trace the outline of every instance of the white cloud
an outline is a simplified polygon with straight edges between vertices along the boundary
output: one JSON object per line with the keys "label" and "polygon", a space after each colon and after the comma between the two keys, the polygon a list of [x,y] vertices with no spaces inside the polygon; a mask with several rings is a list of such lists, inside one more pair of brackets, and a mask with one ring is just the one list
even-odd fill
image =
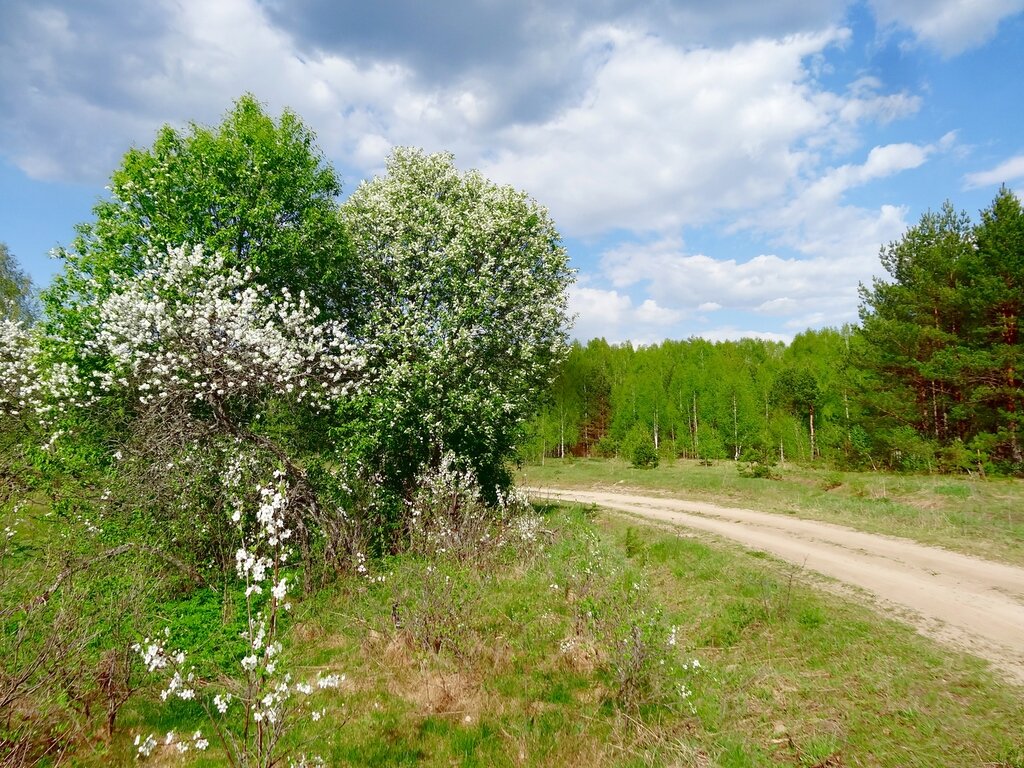
{"label": "white cloud", "polygon": [[645,287],[656,301],[665,306],[684,310],[712,302],[726,309],[778,314],[781,307],[789,313],[804,303],[822,301],[833,303],[839,294],[848,301],[855,294],[857,279],[863,276],[850,262],[815,259],[781,258],[775,255],[760,255],[743,262],[732,259],[715,259],[703,254],[692,254],[655,247],[625,246],[610,252],[603,261],[604,271],[613,286],[620,290],[640,285]]}
{"label": "white cloud", "polygon": [[965,186],[970,189],[1005,183],[1012,183],[1024,177],[1024,155],[1018,155],[1004,161],[992,169],[969,174],[964,177]]}
{"label": "white cloud", "polygon": [[790,198],[777,207],[770,205],[737,220],[734,230],[748,229],[767,235],[772,242],[818,260],[837,265],[835,279],[840,280],[855,275],[864,282],[879,269],[877,254],[880,246],[899,237],[907,226],[908,208],[884,203],[873,209],[849,205],[844,200],[844,195],[853,189],[921,166],[937,153],[949,151],[955,145],[955,134],[948,133],[936,142],[928,144],[900,143],[878,146],[871,149],[862,164],[851,163],[825,170],[817,177],[797,185]]}
{"label": "white cloud", "polygon": [[917,38],[935,47],[946,56],[952,56],[985,43],[994,36],[1001,21],[1024,10],[1024,0],[870,0],[880,26],[896,25],[910,28]]}
{"label": "white cloud", "polygon": [[575,337],[584,340],[601,336],[613,343],[629,340],[639,344],[655,343],[674,336],[674,326],[683,316],[682,312],[660,306],[654,299],[647,298],[637,306],[627,293],[584,285],[574,285],[569,291],[569,313],[577,317],[572,332]]}
{"label": "white cloud", "polygon": [[747,338],[759,339],[770,341],[788,343],[792,341],[794,334],[780,333],[749,329],[745,330],[732,326],[727,326],[713,329],[701,331],[695,335],[712,342],[729,341],[735,341]]}
{"label": "white cloud", "polygon": [[[799,0],[773,0],[757,6],[730,0],[703,9],[676,4],[603,4],[600,11],[516,9],[520,36],[542,30],[543,46],[563,46],[528,58],[506,43],[502,59],[480,45],[461,58],[424,43],[419,29],[407,29],[380,50],[316,37],[282,27],[288,5],[257,0],[165,0],[133,5],[125,23],[69,1],[64,10],[17,0],[0,23],[13,18],[0,48],[0,143],[5,154],[35,178],[101,181],[130,144],[148,145],[160,123],[217,122],[233,98],[251,90],[275,112],[288,105],[317,130],[320,147],[350,176],[379,173],[390,146],[406,144],[453,151],[462,167],[478,166],[490,177],[524,188],[549,207],[568,236],[608,235],[610,243],[625,230],[654,242],[608,248],[599,274],[572,291],[572,308],[579,313],[576,335],[652,341],[683,332],[682,322],[735,323],[703,334],[732,333],[761,317],[774,329],[855,319],[856,285],[877,271],[877,248],[905,230],[908,208],[879,200],[866,208],[847,203],[849,191],[919,168],[955,142],[952,133],[931,144],[902,141],[864,147],[870,124],[887,124],[918,111],[920,96],[888,92],[880,78],[865,74],[845,87],[825,86],[830,64],[853,37],[839,26],[844,0],[829,0],[810,9]],[[1024,0],[871,0],[882,25],[903,25],[948,53],[985,37]],[[964,178],[970,187],[1024,178],[1023,156]],[[724,227],[762,241],[732,259],[715,252],[715,232]],[[513,104],[537,81],[557,72],[561,78],[546,107]],[[684,250],[682,236],[693,225],[705,226],[704,254]],[[529,72],[502,73],[501,62],[527,60]],[[415,55],[401,55],[406,43],[416,48]]]}
{"label": "white cloud", "polygon": [[755,308],[755,311],[770,315],[786,315],[792,313],[799,305],[797,300],[787,297],[779,297],[781,298],[770,299],[763,302]]}
{"label": "white cloud", "polygon": [[682,315],[679,311],[665,308],[660,306],[652,299],[648,298],[636,309],[634,315],[637,321],[643,324],[659,325],[661,326],[673,324],[679,320]]}
{"label": "white cloud", "polygon": [[[75,34],[76,26],[97,22],[81,6],[68,11],[24,11],[14,44],[0,48],[0,70],[5,71],[0,102],[17,103],[17,113],[0,114],[0,136],[7,155],[33,178],[98,182],[106,178],[130,145],[148,145],[161,124],[216,123],[233,100],[249,90],[276,112],[288,106],[317,128],[319,143],[329,156],[358,171],[376,170],[392,144],[412,144],[476,155],[479,139],[473,130],[487,106],[481,96],[462,86],[424,90],[411,70],[390,62],[352,60],[341,55],[296,49],[289,35],[272,25],[257,0],[182,0],[152,6],[148,12],[163,12],[167,18],[153,19],[145,39],[127,41],[122,48],[97,35]],[[83,87],[76,72],[87,67],[110,70],[103,95]]]}
{"label": "white cloud", "polygon": [[[865,120],[882,121],[917,110],[920,101],[904,94],[878,94],[877,83],[860,81],[846,94],[825,91],[811,78],[805,60],[849,39],[847,30],[831,29],[820,33],[796,35],[779,40],[760,39],[723,49],[679,49],[655,37],[606,29],[607,58],[580,102],[548,123],[512,126],[500,134],[502,151],[483,168],[489,175],[530,190],[543,190],[544,200],[567,231],[576,236],[623,228],[656,232],[706,222],[784,200],[801,179],[814,176],[822,158],[855,145],[857,124]],[[895,162],[895,158],[882,158],[878,162]]]}
{"label": "white cloud", "polygon": [[764,318],[764,327],[778,326],[796,330],[825,325],[836,326],[856,321],[859,299],[856,287],[882,271],[877,258],[879,245],[898,237],[905,228],[905,210],[889,206],[873,212],[847,207],[821,224],[827,235],[810,228],[807,233],[821,239],[805,241],[803,246],[814,255],[787,258],[772,254],[760,254],[746,260],[713,258],[709,255],[687,253],[678,239],[669,238],[651,243],[621,245],[606,252],[601,263],[601,274],[615,292],[642,291],[662,308],[679,312],[681,319],[712,309]]}

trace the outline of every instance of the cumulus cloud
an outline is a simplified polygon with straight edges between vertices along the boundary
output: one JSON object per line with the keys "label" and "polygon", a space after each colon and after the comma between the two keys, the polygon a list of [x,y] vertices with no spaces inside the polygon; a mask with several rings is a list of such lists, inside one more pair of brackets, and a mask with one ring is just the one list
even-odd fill
{"label": "cumulus cloud", "polygon": [[[483,167],[488,174],[528,189],[542,189],[556,217],[572,234],[591,234],[617,228],[658,231],[703,223],[785,200],[800,180],[814,175],[823,158],[849,147],[858,124],[866,120],[886,120],[915,111],[918,99],[905,94],[883,94],[862,82],[848,93],[832,93],[815,84],[807,69],[807,58],[848,39],[848,31],[834,28],[819,33],[794,35],[780,40],[759,39],[722,49],[679,49],[654,36],[607,30],[608,56],[582,101],[548,123],[512,126],[501,134],[501,152]],[[642,140],[624,142],[623,137],[643,136]]]}
{"label": "cumulus cloud", "polygon": [[414,70],[423,87],[433,89],[471,83],[493,97],[493,120],[518,123],[545,121],[580,96],[580,82],[594,62],[593,51],[579,42],[590,30],[607,27],[653,30],[672,46],[726,46],[756,37],[770,38],[824,29],[842,18],[846,0],[821,0],[809,5],[801,0],[771,0],[753,5],[745,0],[721,0],[715,3],[653,3],[642,0],[567,0],[558,3],[461,0],[427,4],[416,0],[381,0],[370,4],[357,0],[263,0],[273,22],[289,32],[298,48],[318,50],[358,60],[393,61]]}
{"label": "cumulus cloud", "polygon": [[933,46],[946,56],[956,55],[986,42],[994,36],[1001,20],[1024,11],[1024,0],[869,0],[875,12],[880,26],[896,26],[909,28],[919,40]]}
{"label": "cumulus cloud", "polygon": [[771,241],[809,256],[857,263],[862,273],[875,264],[879,245],[895,238],[906,228],[906,208],[884,204],[873,210],[846,204],[843,197],[848,191],[877,180],[919,167],[940,147],[947,144],[945,139],[933,145],[919,145],[907,143],[878,146],[871,149],[863,164],[849,163],[825,170],[817,177],[797,183],[791,196],[777,205],[768,205],[753,213],[737,219],[733,229],[750,229],[767,235]]}
{"label": "cumulus cloud", "polygon": [[630,341],[640,344],[656,343],[673,336],[674,326],[683,316],[681,312],[660,306],[655,300],[648,298],[636,306],[628,293],[585,285],[575,285],[569,291],[569,311],[576,319],[572,332],[575,338],[586,340],[591,338],[602,337],[612,343]]}
{"label": "cumulus cloud", "polygon": [[[250,90],[275,112],[290,106],[317,130],[320,146],[351,182],[381,171],[388,149],[401,143],[454,152],[460,164],[529,191],[550,208],[562,231],[574,238],[601,237],[608,243],[598,270],[572,292],[572,306],[579,315],[576,333],[640,341],[683,335],[716,322],[719,328],[700,335],[743,333],[731,312],[771,321],[777,329],[855,319],[857,281],[868,281],[877,267],[877,247],[905,230],[908,207],[887,202],[853,205],[850,192],[920,168],[956,142],[953,133],[933,142],[871,141],[867,135],[921,110],[922,95],[890,90],[880,76],[860,71],[847,84],[829,68],[832,59],[851,46],[852,32],[843,27],[849,0],[688,3],[652,3],[635,0],[499,3],[458,0],[440,5],[408,0],[288,0],[157,0],[144,4],[117,0],[14,0],[0,5],[0,143],[5,156],[33,178],[102,182],[130,144],[148,145],[160,124],[216,123],[233,99]],[[986,40],[1024,0],[868,0],[881,26],[908,28],[920,39],[950,55]],[[739,250],[685,249],[682,236],[695,226],[750,238]],[[964,177],[970,187],[1024,178],[1024,157]]]}
{"label": "cumulus cloud", "polygon": [[857,321],[858,284],[869,282],[881,269],[877,258],[878,244],[897,238],[907,225],[900,211],[890,208],[872,223],[868,211],[849,218],[848,227],[868,227],[867,232],[845,244],[845,249],[826,249],[821,255],[805,257],[785,257],[773,254],[758,254],[749,259],[717,258],[701,253],[689,253],[678,239],[621,245],[607,251],[602,259],[600,273],[617,296],[639,291],[664,309],[676,311],[679,319],[699,317],[702,312],[721,311],[762,318],[763,327],[777,326],[793,330],[826,325],[836,326]]}
{"label": "cumulus cloud", "polygon": [[132,5],[126,14],[117,14],[117,3],[6,6],[1,18],[9,44],[0,47],[0,138],[9,158],[32,177],[92,182],[104,179],[130,144],[148,144],[161,124],[216,123],[232,100],[249,90],[276,111],[289,106],[317,129],[322,148],[342,166],[364,172],[379,167],[389,146],[402,143],[476,153],[477,147],[472,128],[482,119],[480,98],[466,88],[422,89],[414,72],[400,62],[361,60],[327,52],[297,50],[287,32],[273,25],[257,0],[222,0],[213,4],[198,0]]}

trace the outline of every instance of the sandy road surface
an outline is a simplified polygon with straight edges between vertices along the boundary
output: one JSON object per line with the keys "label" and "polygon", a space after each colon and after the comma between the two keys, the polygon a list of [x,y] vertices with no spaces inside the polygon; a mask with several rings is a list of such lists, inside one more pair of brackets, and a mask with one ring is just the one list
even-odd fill
{"label": "sandy road surface", "polygon": [[889,536],[861,532],[838,525],[680,499],[638,496],[626,493],[545,488],[527,489],[533,497],[585,502],[659,521],[714,533],[869,592],[885,611],[914,625],[923,633],[959,649],[993,662],[997,673],[1024,686],[1024,568],[995,563]]}

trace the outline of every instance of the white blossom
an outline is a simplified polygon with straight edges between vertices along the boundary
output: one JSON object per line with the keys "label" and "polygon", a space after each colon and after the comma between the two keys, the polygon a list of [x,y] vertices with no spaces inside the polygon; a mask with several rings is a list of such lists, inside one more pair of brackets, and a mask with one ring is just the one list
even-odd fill
{"label": "white blossom", "polygon": [[149,256],[142,271],[128,277],[115,277],[112,290],[100,304],[92,336],[84,344],[84,351],[109,360],[112,369],[106,383],[123,380],[135,391],[139,404],[165,407],[168,402],[203,400],[215,405],[226,397],[258,398],[283,391],[316,408],[324,408],[349,392],[362,362],[339,322],[319,320],[320,313],[301,292],[296,299],[284,290],[277,296],[255,281],[256,273],[250,268],[229,267],[221,253],[206,253],[201,246],[180,247]]}

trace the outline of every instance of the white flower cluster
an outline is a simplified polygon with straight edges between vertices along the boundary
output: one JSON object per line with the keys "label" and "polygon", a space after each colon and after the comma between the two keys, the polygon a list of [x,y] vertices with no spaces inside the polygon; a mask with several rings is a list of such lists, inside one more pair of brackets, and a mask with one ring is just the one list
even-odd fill
{"label": "white flower cluster", "polygon": [[[82,394],[81,380],[75,367],[66,363],[43,364],[37,337],[20,322],[0,318],[0,417],[24,418],[34,420],[45,428],[51,428],[62,407],[83,405],[91,400],[92,394]],[[55,433],[50,442],[57,438]]]}
{"label": "white flower cluster", "polygon": [[[167,733],[163,742],[164,746],[172,747],[181,755],[191,750],[204,751],[209,747],[209,741],[197,730],[189,737],[181,738],[173,730]],[[144,740],[140,734],[136,736],[134,743],[137,749],[138,758],[148,757],[159,744],[154,734],[150,734]]]}
{"label": "white flower cluster", "polygon": [[257,269],[230,267],[221,253],[206,253],[201,246],[169,248],[166,254],[150,256],[140,273],[115,280],[112,292],[101,302],[92,338],[85,343],[83,352],[110,360],[110,370],[96,376],[101,388],[130,387],[141,405],[164,407],[171,401],[203,401],[215,405],[233,396],[260,397],[270,394],[285,395],[323,409],[350,390],[361,361],[338,321],[319,321],[319,310],[311,306],[304,293],[294,298],[285,287],[277,297],[256,281]]}
{"label": "white flower cluster", "polygon": [[530,503],[529,496],[523,489],[516,487],[512,487],[506,490],[499,488],[496,490],[498,507],[505,515],[509,517],[533,514],[533,509]]}
{"label": "white flower cluster", "polygon": [[38,353],[31,336],[21,323],[5,319],[0,319],[0,416],[17,416],[33,405],[34,399],[42,385],[38,367],[35,362]]}
{"label": "white flower cluster", "polygon": [[173,697],[185,700],[193,700],[196,694],[193,685],[195,678],[194,671],[186,668],[186,654],[182,651],[168,652],[166,644],[170,636],[169,627],[164,629],[164,638],[147,638],[141,643],[134,644],[132,648],[140,655],[148,672],[171,670],[171,677],[160,696],[163,701]]}
{"label": "white flower cluster", "polygon": [[[282,571],[288,557],[291,532],[286,520],[289,500],[286,472],[274,471],[272,484],[258,486],[255,508],[247,503],[241,489],[246,472],[254,467],[242,450],[228,462],[222,478],[228,494],[228,510],[239,531],[241,544],[236,553],[236,573],[245,585],[246,609],[249,619],[242,637],[247,646],[246,654],[239,660],[240,673],[230,685],[234,693],[227,691],[212,696],[212,708],[204,704],[220,739],[235,755],[246,757],[234,764],[274,764],[271,758],[281,736],[298,713],[304,711],[315,720],[321,719],[327,711],[292,704],[293,697],[340,687],[345,678],[337,674],[319,674],[314,679],[296,683],[281,663],[282,644],[276,640],[280,624],[280,612],[288,610],[287,596],[290,578]],[[186,700],[196,698],[191,671],[186,671],[186,655],[182,652],[169,653],[165,648],[171,634],[167,629],[160,638],[146,640],[135,646],[148,671],[170,674],[170,680],[161,695],[164,700],[172,696]],[[231,733],[226,717],[230,706],[236,700],[241,707],[246,736],[242,739]],[[146,756],[156,747],[156,740],[137,741],[140,756]],[[269,600],[259,598],[267,585],[270,592]],[[178,740],[173,743],[181,751],[183,742]]]}
{"label": "white flower cluster", "polygon": [[534,543],[537,539],[542,529],[542,519],[537,514],[523,514],[514,518],[510,526],[513,533],[522,542],[528,544]]}
{"label": "white flower cluster", "polygon": [[[259,487],[259,505],[255,514],[257,529],[254,536],[246,537],[244,514],[244,503],[239,497],[232,497],[231,504],[233,510],[231,518],[239,527],[243,542],[235,554],[237,575],[246,585],[246,597],[263,594],[263,584],[271,579],[271,609],[275,610],[287,595],[288,579],[279,572],[288,560],[289,550],[286,544],[293,534],[284,517],[289,504],[284,472],[277,470],[273,473],[278,485]],[[237,465],[233,464],[226,470],[229,477],[237,471]]]}

